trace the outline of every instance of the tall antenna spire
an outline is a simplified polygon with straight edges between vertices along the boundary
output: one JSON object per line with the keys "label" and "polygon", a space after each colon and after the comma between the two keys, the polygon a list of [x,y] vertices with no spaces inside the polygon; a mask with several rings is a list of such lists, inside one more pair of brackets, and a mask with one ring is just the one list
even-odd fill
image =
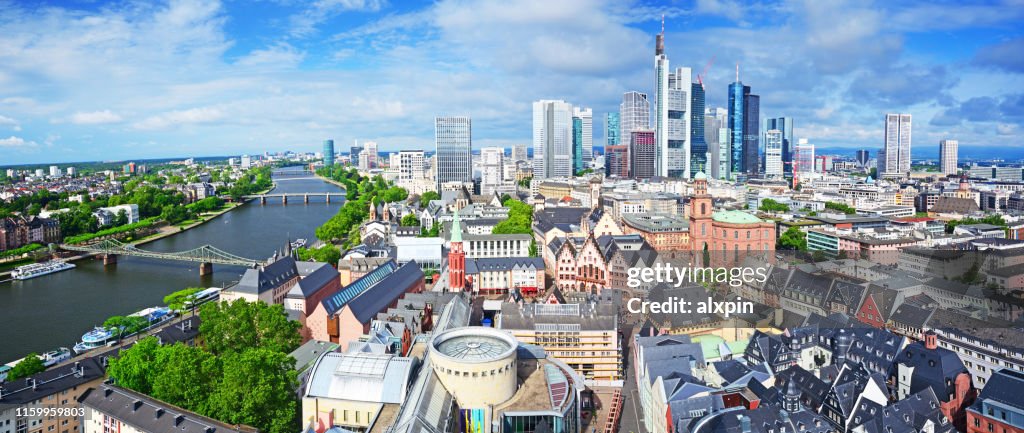
{"label": "tall antenna spire", "polygon": [[740,81],[739,74],[739,64],[737,61],[736,66],[736,82],[738,82]]}
{"label": "tall antenna spire", "polygon": [[664,34],[665,32],[665,14],[662,14],[661,21],[661,34]]}

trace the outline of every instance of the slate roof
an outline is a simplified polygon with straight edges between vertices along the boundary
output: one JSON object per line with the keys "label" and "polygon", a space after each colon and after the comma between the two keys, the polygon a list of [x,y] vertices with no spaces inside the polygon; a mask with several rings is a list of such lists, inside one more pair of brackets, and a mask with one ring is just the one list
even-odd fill
{"label": "slate roof", "polygon": [[545,267],[543,259],[538,257],[504,257],[500,258],[479,258],[466,260],[466,274],[477,274],[483,271],[503,271],[525,269],[532,268],[538,270],[544,270]]}
{"label": "slate roof", "polygon": [[241,293],[255,294],[258,295],[279,286],[290,279],[298,277],[299,275],[295,259],[291,256],[286,256],[262,267],[251,269],[247,269],[236,286],[234,286],[231,290]]}
{"label": "slate roof", "polygon": [[297,284],[291,289],[287,295],[290,298],[295,297],[308,298],[315,294],[321,289],[325,287],[334,279],[340,278],[338,272],[334,267],[327,263],[307,262],[296,262],[301,277]]}
{"label": "slate roof", "polygon": [[[27,378],[23,378],[10,382],[0,383],[0,387],[3,391],[0,400],[0,410],[10,406],[20,406],[101,378],[105,376],[105,370],[100,361],[100,356],[85,358],[79,361],[79,370],[74,370],[75,363],[56,366]],[[34,380],[35,386],[31,385]]]}
{"label": "slate roof", "polygon": [[977,203],[973,199],[950,197],[939,197],[930,210],[931,212],[942,213],[950,213],[967,214],[979,211]]}
{"label": "slate roof", "polygon": [[867,422],[854,427],[862,427],[865,433],[913,433],[924,431],[927,422],[933,422],[933,433],[953,433],[957,431],[955,427],[942,413],[934,393],[928,388],[875,411],[875,415],[866,417]]}
{"label": "slate roof", "polygon": [[140,393],[103,383],[99,388],[88,389],[79,399],[83,406],[95,409],[141,431],[149,433],[218,433],[237,432],[256,433],[256,428],[240,425],[231,425],[173,406]]}
{"label": "slate roof", "polygon": [[812,373],[798,366],[793,366],[781,372],[777,375],[776,388],[780,393],[787,388],[790,381],[794,382],[799,390],[801,395],[801,402],[805,407],[810,408],[816,411],[821,407],[831,387],[831,383],[818,378]]}
{"label": "slate roof", "polygon": [[348,307],[355,317],[362,323],[369,323],[379,312],[383,311],[424,278],[424,274],[418,264],[414,261],[410,261],[388,275],[347,303]]}
{"label": "slate roof", "polygon": [[986,385],[981,391],[975,403],[971,408],[981,413],[981,406],[983,402],[989,401],[1007,405],[1024,411],[1024,395],[1021,391],[1024,387],[1024,373],[1009,369],[1001,369],[993,373]]}
{"label": "slate roof", "polygon": [[[907,345],[897,359],[900,364],[913,368],[913,372],[910,378],[910,393],[916,393],[930,387],[935,395],[945,402],[955,390],[955,378],[962,373],[969,373],[955,352],[941,347],[929,350],[920,341]],[[948,387],[945,382],[947,378],[951,383]]]}
{"label": "slate roof", "polygon": [[895,323],[917,328],[924,328],[935,309],[933,308],[924,308],[908,303],[904,303],[898,307],[894,313],[890,316],[889,320]]}

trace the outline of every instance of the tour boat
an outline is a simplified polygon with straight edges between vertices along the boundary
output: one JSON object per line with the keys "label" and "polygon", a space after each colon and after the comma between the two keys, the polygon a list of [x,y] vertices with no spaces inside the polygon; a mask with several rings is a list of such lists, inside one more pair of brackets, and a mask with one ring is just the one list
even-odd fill
{"label": "tour boat", "polygon": [[18,280],[25,280],[53,273],[75,268],[76,266],[73,264],[58,260],[51,260],[51,261],[40,263],[36,263],[18,267],[11,273],[11,277]]}
{"label": "tour boat", "polygon": [[95,327],[95,328],[82,336],[82,341],[75,345],[73,349],[76,354],[80,354],[96,348],[102,347],[114,338],[114,332],[103,327]]}

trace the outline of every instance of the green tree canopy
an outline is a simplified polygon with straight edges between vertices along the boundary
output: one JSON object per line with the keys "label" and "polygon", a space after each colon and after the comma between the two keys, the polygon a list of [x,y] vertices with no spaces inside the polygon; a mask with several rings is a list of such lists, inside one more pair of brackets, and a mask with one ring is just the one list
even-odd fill
{"label": "green tree canopy", "polygon": [[296,252],[298,259],[303,261],[307,261],[311,260],[336,265],[341,257],[341,253],[339,249],[333,245],[327,244],[317,248],[310,249],[308,248],[298,248]]}
{"label": "green tree canopy", "polygon": [[439,200],[440,196],[438,192],[434,191],[425,191],[420,197],[420,203],[422,207],[426,207],[430,201],[435,200]]}
{"label": "green tree canopy", "polygon": [[160,345],[156,337],[147,337],[133,344],[130,349],[124,351],[117,357],[111,358],[108,373],[118,385],[145,394],[152,394],[152,381],[155,374],[159,369],[155,362]]}
{"label": "green tree canopy", "polygon": [[46,370],[46,368],[42,360],[37,353],[34,352],[29,354],[24,358],[10,370],[7,380],[12,381],[22,378],[28,377]]}
{"label": "green tree canopy", "polygon": [[837,211],[842,212],[848,215],[856,214],[856,210],[852,207],[844,203],[829,201],[825,203],[825,208],[828,209]]}
{"label": "green tree canopy", "polygon": [[420,226],[420,221],[418,217],[415,213],[410,213],[402,217],[400,224],[403,226]]}
{"label": "green tree canopy", "polygon": [[778,244],[780,249],[790,250],[807,251],[806,234],[796,226],[791,226],[779,237]]}
{"label": "green tree canopy", "polygon": [[242,351],[248,348],[259,347],[283,353],[289,353],[301,344],[302,338],[299,332],[301,323],[289,319],[282,305],[268,305],[263,302],[248,302],[242,299],[238,299],[231,303],[223,302],[213,302],[204,304],[200,311],[201,324],[200,332],[204,337],[207,350],[218,355]]}
{"label": "green tree canopy", "polygon": [[295,360],[286,354],[260,347],[223,356],[223,375],[215,388],[210,398],[211,411],[214,417],[229,423],[238,423],[256,426],[269,433],[293,433],[296,428],[292,425],[297,413],[297,402],[294,395],[297,384],[296,373],[294,369]]}
{"label": "green tree canopy", "polygon": [[178,311],[185,309],[186,303],[197,293],[203,289],[199,288],[187,288],[182,290],[177,291],[166,296],[163,299],[164,304],[168,306],[170,309]]}
{"label": "green tree canopy", "polygon": [[766,198],[761,201],[761,204],[758,210],[765,212],[784,212],[789,211],[789,206],[783,203],[777,201],[770,198]]}

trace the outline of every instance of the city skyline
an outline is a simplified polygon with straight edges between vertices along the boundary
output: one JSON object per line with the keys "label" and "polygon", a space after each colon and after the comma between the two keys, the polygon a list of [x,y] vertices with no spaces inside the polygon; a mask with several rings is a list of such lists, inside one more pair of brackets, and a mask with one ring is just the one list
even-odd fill
{"label": "city skyline", "polygon": [[[39,7],[13,4],[0,13],[0,28],[11,37],[11,49],[1,54],[0,147],[6,164],[261,153],[267,149],[315,150],[325,138],[379,142],[383,151],[430,146],[434,116],[448,112],[465,113],[475,119],[477,145],[506,147],[530,141],[530,103],[540,99],[565,99],[593,109],[601,124],[630,89],[653,95],[650,73],[652,49],[664,13],[666,54],[675,66],[698,69],[715,59],[704,79],[707,107],[724,107],[734,64],[741,64],[743,81],[761,96],[761,118],[791,116],[797,126],[794,137],[807,137],[822,147],[879,149],[885,140],[877,118],[889,112],[910,113],[917,118],[914,134],[921,144],[956,138],[966,157],[972,148],[997,145],[1019,149],[1024,100],[1014,83],[1023,69],[1015,57],[1024,40],[1013,26],[1023,13],[1011,4],[938,6],[920,3],[882,9],[870,5],[780,4],[744,6],[708,1],[684,7],[647,3],[577,2],[503,5],[485,1],[444,1],[419,9],[376,1],[308,5],[179,2],[151,6],[95,5]],[[837,29],[824,16],[856,17]],[[574,40],[572,34],[588,34],[593,37]],[[775,46],[769,57],[762,47]]]}

